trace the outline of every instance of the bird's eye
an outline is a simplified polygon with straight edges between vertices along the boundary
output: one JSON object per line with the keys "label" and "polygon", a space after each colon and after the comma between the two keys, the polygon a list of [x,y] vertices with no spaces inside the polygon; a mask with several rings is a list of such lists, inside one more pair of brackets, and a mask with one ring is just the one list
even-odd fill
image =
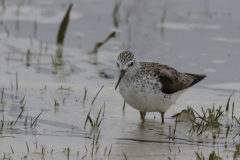
{"label": "bird's eye", "polygon": [[129,66],[133,66],[134,63],[132,61],[128,66],[131,67]]}
{"label": "bird's eye", "polygon": [[117,67],[119,67],[119,63],[117,63]]}

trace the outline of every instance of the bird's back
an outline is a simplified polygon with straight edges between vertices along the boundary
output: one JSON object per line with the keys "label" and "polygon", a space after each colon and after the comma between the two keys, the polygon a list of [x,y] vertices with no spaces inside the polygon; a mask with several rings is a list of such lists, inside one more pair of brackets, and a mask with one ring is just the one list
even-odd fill
{"label": "bird's back", "polygon": [[142,74],[148,75],[149,78],[154,79],[162,84],[161,91],[166,94],[171,94],[188,88],[194,85],[206,77],[206,75],[199,74],[183,73],[178,72],[177,70],[173,68],[166,65],[161,64],[152,62],[139,62],[139,69],[141,70]]}

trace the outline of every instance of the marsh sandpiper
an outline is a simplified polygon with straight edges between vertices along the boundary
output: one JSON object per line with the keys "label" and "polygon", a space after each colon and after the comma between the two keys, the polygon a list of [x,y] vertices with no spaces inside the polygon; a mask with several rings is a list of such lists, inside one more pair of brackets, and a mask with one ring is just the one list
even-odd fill
{"label": "marsh sandpiper", "polygon": [[120,53],[117,60],[117,67],[120,73],[115,89],[119,86],[119,90],[122,96],[127,103],[134,108],[140,111],[140,115],[142,122],[142,126],[144,123],[146,112],[160,112],[162,119],[162,123],[164,123],[164,116],[165,112],[169,109],[171,105],[175,104],[178,97],[190,87],[194,85],[206,77],[207,76],[202,74],[180,73],[175,69],[166,65],[161,64],[153,62],[137,62],[135,57],[133,53],[128,51],[123,51],[125,52]]}

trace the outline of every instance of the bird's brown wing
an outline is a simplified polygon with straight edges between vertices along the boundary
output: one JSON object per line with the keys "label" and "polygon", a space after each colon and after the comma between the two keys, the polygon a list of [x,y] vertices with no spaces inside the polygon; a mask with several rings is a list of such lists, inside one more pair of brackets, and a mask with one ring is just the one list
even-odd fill
{"label": "bird's brown wing", "polygon": [[162,92],[167,94],[171,94],[185,89],[197,83],[206,77],[206,75],[201,75],[186,73],[181,73],[176,70],[173,68],[166,65],[158,64],[160,63],[148,62],[140,62],[140,65],[145,67],[145,72],[146,72],[156,79],[161,82],[162,86]]}

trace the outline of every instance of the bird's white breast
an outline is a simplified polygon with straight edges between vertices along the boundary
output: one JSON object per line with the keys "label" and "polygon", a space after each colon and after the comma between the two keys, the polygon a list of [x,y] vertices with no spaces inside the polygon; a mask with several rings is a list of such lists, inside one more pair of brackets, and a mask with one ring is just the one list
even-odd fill
{"label": "bird's white breast", "polygon": [[162,93],[161,88],[162,87],[161,83],[156,81],[157,80],[146,78],[140,78],[130,74],[126,74],[123,78],[119,85],[119,90],[122,96],[127,103],[134,108],[140,111],[153,112],[166,112],[172,104],[174,104],[178,98],[184,91],[182,91],[172,94],[166,94]]}

